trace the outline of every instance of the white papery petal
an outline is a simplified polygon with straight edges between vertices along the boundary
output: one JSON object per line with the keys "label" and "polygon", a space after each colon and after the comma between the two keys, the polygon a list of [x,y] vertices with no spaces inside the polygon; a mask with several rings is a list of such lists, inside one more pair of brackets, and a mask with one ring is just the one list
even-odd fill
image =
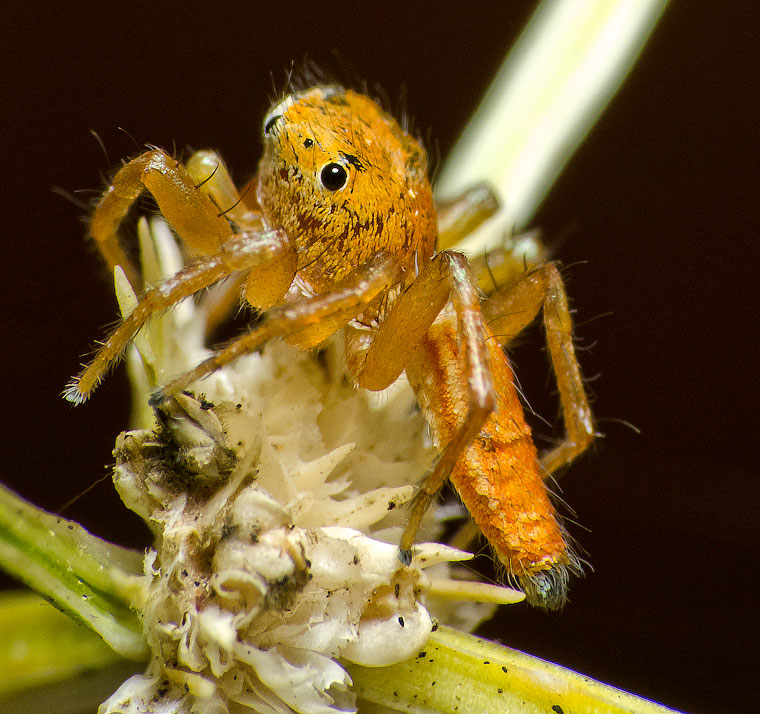
{"label": "white papery petal", "polygon": [[240,661],[250,665],[255,671],[262,683],[269,688],[296,711],[306,714],[335,714],[334,700],[326,691],[332,688],[347,690],[351,683],[350,678],[343,668],[328,657],[302,649],[288,649],[281,647],[275,647],[265,651],[240,644],[235,647],[235,657]]}
{"label": "white papery petal", "polygon": [[405,660],[421,650],[429,638],[432,626],[432,621],[428,610],[418,602],[413,612],[408,612],[393,619],[375,619],[364,621],[360,624],[357,638],[346,645],[342,652],[343,657],[358,664],[366,666],[385,666]]}

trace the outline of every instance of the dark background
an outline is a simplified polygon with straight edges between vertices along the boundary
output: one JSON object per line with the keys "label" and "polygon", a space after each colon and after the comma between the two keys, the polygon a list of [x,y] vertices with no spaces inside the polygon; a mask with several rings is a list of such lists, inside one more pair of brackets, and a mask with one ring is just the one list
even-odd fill
{"label": "dark background", "polygon": [[[548,239],[570,233],[558,256],[565,262],[581,345],[595,345],[580,358],[591,383],[602,441],[562,481],[563,495],[584,528],[573,528],[595,570],[571,589],[571,601],[563,613],[548,615],[513,606],[483,630],[490,637],[671,706],[696,713],[748,710],[756,675],[744,661],[757,642],[757,328],[758,269],[756,16],[742,16],[742,3],[692,2],[673,2],[632,75],[568,167],[536,218]],[[253,172],[260,147],[260,124],[274,85],[282,87],[285,67],[304,56],[378,83],[394,98],[405,85],[410,112],[423,130],[430,128],[445,155],[531,11],[534,3],[422,4],[415,6],[330,3],[319,10],[280,2],[231,5],[221,2],[175,10],[83,3],[5,13],[0,108],[4,138],[2,205],[2,480],[36,503],[54,511],[104,475],[115,435],[127,425],[127,386],[122,370],[107,381],[89,404],[75,410],[58,395],[84,354],[117,314],[105,271],[84,237],[83,212],[50,191],[102,188],[101,177],[137,148],[122,127],[139,143],[219,148],[240,180]],[[103,537],[141,548],[147,541],[145,529],[121,505],[107,481],[95,487],[64,512]],[[555,414],[545,357],[534,344],[515,353],[515,362],[533,405],[549,419]],[[100,134],[111,158],[107,162],[89,130]],[[639,436],[615,420],[627,420],[642,430]]]}

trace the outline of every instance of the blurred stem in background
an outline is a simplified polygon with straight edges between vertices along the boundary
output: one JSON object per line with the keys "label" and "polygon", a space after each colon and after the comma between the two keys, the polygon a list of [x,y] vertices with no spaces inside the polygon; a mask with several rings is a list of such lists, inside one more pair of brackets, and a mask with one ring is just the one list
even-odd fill
{"label": "blurred stem in background", "polygon": [[667,4],[667,0],[544,0],[504,62],[480,104],[442,167],[436,186],[436,195],[444,199],[480,181],[487,181],[495,187],[504,204],[500,213],[458,247],[469,252],[480,252],[498,244],[506,231],[525,227],[571,156],[584,139],[633,66]]}
{"label": "blurred stem in background", "polygon": [[[498,245],[508,231],[525,227],[574,150],[584,139],[634,63],[664,9],[667,0],[544,0],[508,57],[442,169],[435,191],[443,198],[479,181],[489,181],[502,197],[504,209],[460,247],[473,253]],[[7,714],[32,711],[71,712],[92,710],[128,674],[141,666],[122,659],[122,655],[140,662],[146,651],[138,618],[129,608],[140,609],[142,592],[139,582],[139,554],[133,554],[93,537],[76,524],[45,514],[4,489],[0,490],[0,566],[34,588],[80,624],[40,601],[36,595],[22,593],[4,594],[0,602],[0,709]],[[420,711],[420,692],[431,692],[430,681],[436,681],[435,697],[428,697],[425,711],[475,711],[461,699],[464,692],[472,694],[471,705],[481,712],[549,711],[556,705],[565,711],[623,712],[647,713],[667,710],[561,668],[452,630],[435,632],[427,649],[436,655],[380,669],[349,666],[359,698],[391,706],[402,711]]]}

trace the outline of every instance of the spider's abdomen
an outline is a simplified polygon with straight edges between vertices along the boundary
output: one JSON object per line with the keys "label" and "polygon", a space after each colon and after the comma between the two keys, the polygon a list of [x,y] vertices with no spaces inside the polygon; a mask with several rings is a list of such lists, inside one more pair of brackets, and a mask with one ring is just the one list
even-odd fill
{"label": "spider's abdomen", "polygon": [[[531,604],[548,609],[559,609],[566,600],[568,573],[578,570],[577,560],[567,544],[565,534],[549,497],[539,465],[535,447],[513,381],[512,369],[501,347],[491,331],[486,327],[486,341],[497,406],[470,445],[458,460],[449,477],[474,520],[489,542],[510,578],[517,581]],[[406,367],[407,375],[430,427],[437,448],[441,451],[452,438],[468,414],[468,399],[465,354],[457,338],[457,317],[451,309],[441,314]]]}

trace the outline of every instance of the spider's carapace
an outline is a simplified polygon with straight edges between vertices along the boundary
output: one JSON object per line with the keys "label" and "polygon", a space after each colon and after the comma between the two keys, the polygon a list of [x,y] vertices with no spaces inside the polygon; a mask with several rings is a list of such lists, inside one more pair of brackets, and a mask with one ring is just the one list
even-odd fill
{"label": "spider's carapace", "polygon": [[[496,200],[488,189],[476,187],[436,211],[427,174],[427,157],[420,143],[368,97],[336,86],[318,86],[288,95],[274,106],[264,120],[264,153],[255,176],[241,197],[218,154],[198,151],[184,164],[155,148],[123,165],[95,209],[89,230],[110,267],[121,266],[135,286],[139,274],[119,244],[117,230],[132,203],[146,189],[195,260],[174,276],[145,292],[136,308],[108,338],[89,365],[69,386],[64,395],[74,403],[84,401],[151,315],[232,274],[246,275],[245,300],[265,312],[251,330],[196,367],[162,387],[153,399],[154,405],[278,335],[301,349],[311,349],[341,329],[344,333],[348,371],[357,386],[376,391],[387,387],[405,370],[440,453],[414,500],[400,546],[402,561],[409,562],[419,521],[445,480],[449,477],[510,576],[520,584],[531,603],[554,610],[566,601],[568,574],[580,569],[547,493],[545,478],[583,451],[593,438],[593,424],[572,345],[572,324],[560,275],[554,263],[538,264],[526,271],[522,256],[512,255],[506,245],[492,260],[501,262],[505,277],[489,299],[483,303],[475,272],[464,255],[446,248],[495,211]],[[539,460],[513,384],[513,374],[502,347],[542,310],[567,431],[564,441]]]}

